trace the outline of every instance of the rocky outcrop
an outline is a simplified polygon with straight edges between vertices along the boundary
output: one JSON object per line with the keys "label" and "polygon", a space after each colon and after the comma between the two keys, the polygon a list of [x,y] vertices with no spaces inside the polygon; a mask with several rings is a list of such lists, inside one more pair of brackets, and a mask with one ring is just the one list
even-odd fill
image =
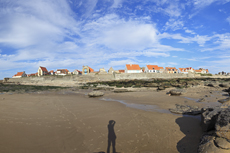
{"label": "rocky outcrop", "polygon": [[157,90],[165,90],[165,87],[163,86],[159,86]]}
{"label": "rocky outcrop", "polygon": [[184,92],[186,92],[182,89],[173,89],[169,91],[170,96],[171,95],[178,96],[182,94]]}
{"label": "rocky outcrop", "polygon": [[228,108],[220,112],[220,114],[218,116],[215,126],[216,131],[216,135],[222,138],[224,138],[228,140],[230,143],[230,107],[228,107]]}
{"label": "rocky outcrop", "polygon": [[229,96],[228,98],[224,99],[217,100],[219,101],[217,102],[224,103],[229,102],[230,100]]}
{"label": "rocky outcrop", "polygon": [[[220,141],[220,139],[219,138],[215,136],[215,132],[213,131],[211,131],[211,132],[203,134],[202,138],[201,138],[198,150],[198,153],[229,153],[229,150],[225,149],[222,148],[218,146],[219,145],[222,146],[226,146],[225,142]],[[218,143],[218,144],[217,146],[217,141]]]}
{"label": "rocky outcrop", "polygon": [[178,114],[183,114],[192,115],[196,115],[201,114],[201,109],[199,107],[195,106],[182,105],[176,104],[175,106],[177,107],[173,109],[169,109],[170,112]]}
{"label": "rocky outcrop", "polygon": [[100,91],[95,91],[88,93],[88,96],[91,97],[99,97],[104,95],[104,93]]}
{"label": "rocky outcrop", "polygon": [[218,85],[221,87],[228,88],[229,88],[229,84],[223,83]]}
{"label": "rocky outcrop", "polygon": [[202,98],[197,101],[198,102],[204,102],[205,100],[206,99]]}
{"label": "rocky outcrop", "polygon": [[202,108],[201,121],[201,126],[203,131],[206,132],[214,129],[215,127],[215,123],[220,112],[221,112],[222,108],[218,106],[216,107],[210,107]]}
{"label": "rocky outcrop", "polygon": [[207,131],[203,135],[200,142],[198,149],[198,153],[210,153],[208,152],[215,153],[229,153],[230,151],[230,106],[222,106],[218,107],[206,108],[203,109],[201,124],[204,131]]}

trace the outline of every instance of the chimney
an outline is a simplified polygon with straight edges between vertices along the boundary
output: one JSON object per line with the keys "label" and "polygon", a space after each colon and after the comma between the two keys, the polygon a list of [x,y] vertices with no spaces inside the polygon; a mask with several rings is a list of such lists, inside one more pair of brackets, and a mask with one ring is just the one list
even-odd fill
{"label": "chimney", "polygon": [[129,65],[132,66],[132,64]]}

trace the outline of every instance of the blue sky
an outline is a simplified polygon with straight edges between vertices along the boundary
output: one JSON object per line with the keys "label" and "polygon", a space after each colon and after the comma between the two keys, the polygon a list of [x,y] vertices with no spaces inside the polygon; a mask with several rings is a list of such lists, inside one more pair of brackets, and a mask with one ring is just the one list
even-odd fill
{"label": "blue sky", "polygon": [[18,72],[23,71],[27,73],[35,73],[39,66],[45,66],[49,70],[55,70],[59,68],[66,68],[72,71],[75,69],[81,69],[83,65],[88,65],[97,71],[101,68],[109,69],[111,66],[115,69],[124,69],[126,64],[132,63],[138,64],[142,67],[148,64],[156,64],[163,67],[170,66],[180,67],[207,68],[212,73],[216,73],[220,71],[225,71],[230,72],[230,0],[28,0],[0,0],[0,79],[7,77],[11,77]]}

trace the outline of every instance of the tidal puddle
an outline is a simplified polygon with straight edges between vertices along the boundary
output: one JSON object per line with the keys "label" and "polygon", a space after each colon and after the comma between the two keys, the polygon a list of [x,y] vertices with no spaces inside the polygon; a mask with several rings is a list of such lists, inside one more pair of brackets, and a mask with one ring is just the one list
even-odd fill
{"label": "tidal puddle", "polygon": [[185,99],[192,100],[196,102],[198,102],[199,99],[190,98],[188,97],[184,97]]}
{"label": "tidal puddle", "polygon": [[126,107],[128,107],[141,110],[148,111],[157,112],[164,113],[168,113],[172,114],[171,113],[169,110],[161,109],[157,106],[155,105],[149,105],[141,104],[127,103],[122,100],[111,99],[107,98],[102,98],[99,100],[110,101],[115,101],[120,103],[126,105]]}
{"label": "tidal puddle", "polygon": [[168,110],[159,108],[157,105],[149,105],[141,104],[127,103],[122,100],[119,100],[107,98],[102,98],[99,100],[109,101],[113,101],[118,102],[125,105],[126,107],[142,110],[146,111],[155,112],[170,114],[182,117],[190,117],[196,119],[201,120],[201,115],[190,115],[178,114],[172,113]]}
{"label": "tidal puddle", "polygon": [[[199,102],[199,99],[192,98],[186,97],[184,97],[185,99],[192,100],[198,103],[205,104],[207,106],[217,106],[222,105],[220,103],[216,101],[217,102]],[[206,98],[207,101],[212,101],[208,99],[210,98]]]}

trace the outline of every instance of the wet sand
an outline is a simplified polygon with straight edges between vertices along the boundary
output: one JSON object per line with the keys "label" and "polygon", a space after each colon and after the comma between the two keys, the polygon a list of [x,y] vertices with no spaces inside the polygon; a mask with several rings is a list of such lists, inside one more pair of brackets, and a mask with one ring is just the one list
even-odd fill
{"label": "wet sand", "polygon": [[[195,89],[189,88],[189,92],[181,96],[170,96],[166,94],[167,91],[156,92],[152,91],[119,93],[105,92],[105,96],[97,98],[89,98],[84,94],[90,91],[72,92],[62,92],[66,94],[54,92],[35,94],[36,93],[14,94],[0,94],[0,152],[9,153],[56,153],[60,152],[64,153],[81,153],[106,152],[108,144],[108,131],[107,126],[110,120],[114,120],[116,123],[114,127],[114,131],[116,135],[116,151],[122,153],[156,153],[197,152],[199,140],[202,133],[199,118],[173,114],[168,111],[169,108],[174,108],[175,104],[195,105],[201,107],[208,105],[218,105],[217,99],[223,98],[222,93],[210,88],[206,89],[200,88]],[[204,94],[208,94],[212,89],[213,91],[210,97],[206,97],[206,101],[201,103],[196,102],[195,100],[204,97]]]}

